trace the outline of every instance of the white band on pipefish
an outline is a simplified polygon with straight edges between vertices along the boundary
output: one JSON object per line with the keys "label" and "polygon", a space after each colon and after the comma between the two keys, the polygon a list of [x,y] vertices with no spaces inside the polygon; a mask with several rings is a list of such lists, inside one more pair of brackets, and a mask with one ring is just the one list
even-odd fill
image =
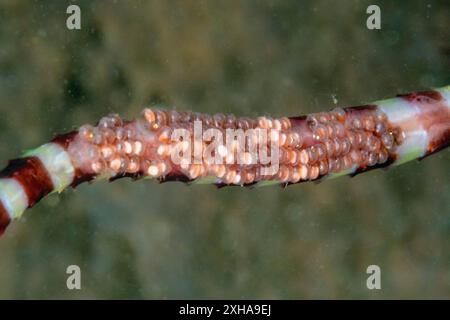
{"label": "white band on pipefish", "polygon": [[60,193],[73,182],[75,170],[72,164],[69,154],[59,145],[55,143],[47,143],[33,150],[26,152],[24,156],[35,156],[40,159],[49,174],[54,186],[54,191]]}
{"label": "white band on pipefish", "polygon": [[441,94],[443,99],[446,100],[446,105],[449,110],[450,110],[450,85],[449,85],[435,90]]}
{"label": "white band on pipefish", "polygon": [[16,219],[20,217],[28,206],[28,198],[22,186],[15,179],[9,178],[4,179],[0,179],[0,200],[7,211],[11,219]]}

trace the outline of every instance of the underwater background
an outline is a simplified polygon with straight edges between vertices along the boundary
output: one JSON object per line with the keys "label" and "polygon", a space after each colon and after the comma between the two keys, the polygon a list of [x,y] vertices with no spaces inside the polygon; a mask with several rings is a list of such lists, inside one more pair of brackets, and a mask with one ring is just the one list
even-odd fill
{"label": "underwater background", "polygon": [[[104,181],[49,196],[11,225],[0,241],[0,298],[133,298],[156,299],[190,298],[263,299],[338,298],[450,298],[450,155],[447,149],[422,161],[415,161],[387,171],[377,170],[352,178],[346,177],[320,183],[250,189],[235,187],[218,189],[213,186],[122,180],[110,183]],[[56,134],[70,131],[85,123],[94,123],[102,116],[114,111],[126,118],[137,117],[144,106],[157,105],[209,113],[225,112],[245,116],[291,116],[327,110],[337,106],[357,105],[411,91],[450,84],[450,2],[446,1],[218,1],[45,1],[1,0],[0,11],[0,165],[28,150],[48,141]],[[82,290],[66,289],[66,267],[78,264],[82,273]],[[82,30],[66,29],[66,7],[71,4],[80,5]],[[372,3],[381,6],[382,30],[368,30],[366,8]],[[368,290],[366,268],[373,263],[381,268],[382,290]]]}

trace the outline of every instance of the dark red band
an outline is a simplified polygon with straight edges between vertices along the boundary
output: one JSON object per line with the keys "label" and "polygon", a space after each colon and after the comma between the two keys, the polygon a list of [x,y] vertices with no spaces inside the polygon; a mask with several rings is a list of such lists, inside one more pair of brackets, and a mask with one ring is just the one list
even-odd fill
{"label": "dark red band", "polygon": [[51,141],[59,145],[66,150],[67,150],[68,146],[73,140],[74,138],[78,133],[77,131],[72,131],[72,132],[65,134],[58,135]]}
{"label": "dark red band", "polygon": [[11,160],[6,168],[0,172],[0,177],[5,178],[13,178],[22,185],[28,198],[28,207],[31,207],[43,197],[48,194],[53,190],[53,184],[48,172],[38,157],[28,157],[12,160]]}
{"label": "dark red band", "polygon": [[81,169],[76,169],[75,172],[74,178],[72,184],[71,182],[71,187],[75,188],[76,187],[82,183],[91,181],[96,178],[96,174],[90,173],[85,173],[80,170]]}
{"label": "dark red band", "polygon": [[427,99],[431,99],[439,102],[443,99],[442,95],[439,92],[433,90],[427,91],[416,92],[405,94],[400,94],[396,96],[403,98],[409,102],[423,102],[423,100]]}
{"label": "dark red band", "polygon": [[0,200],[0,236],[2,235],[9,224],[10,222],[10,218],[8,213],[1,202]]}

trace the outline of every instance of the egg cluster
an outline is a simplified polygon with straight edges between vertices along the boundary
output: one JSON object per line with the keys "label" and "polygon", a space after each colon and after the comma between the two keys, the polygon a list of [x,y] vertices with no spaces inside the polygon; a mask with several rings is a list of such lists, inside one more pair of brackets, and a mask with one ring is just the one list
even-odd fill
{"label": "egg cluster", "polygon": [[[123,176],[128,175],[153,177],[163,180],[173,178],[182,178],[190,180],[212,177],[212,182],[224,184],[246,185],[265,180],[283,183],[295,183],[306,180],[313,180],[325,175],[351,169],[385,163],[396,145],[401,142],[401,134],[397,129],[390,127],[387,117],[375,109],[358,112],[341,109],[336,109],[330,112],[314,114],[300,118],[280,118],[260,117],[253,119],[222,114],[210,115],[192,112],[185,112],[145,109],[142,118],[126,123],[117,115],[113,114],[101,119],[97,126],[85,125],[79,129],[79,136],[85,144],[89,145],[90,171],[97,175]],[[229,129],[241,129],[245,131],[251,129],[266,130],[268,139],[255,138],[256,151],[265,148],[270,153],[270,148],[276,143],[279,164],[274,172],[267,172],[268,165],[260,162],[258,155],[237,145],[224,140],[217,144],[212,153],[213,159],[202,154],[197,160],[194,153],[178,162],[174,161],[173,152],[193,150],[197,147],[205,151],[214,140],[197,139],[180,141],[172,139],[173,131],[182,129],[194,136],[195,131],[194,126],[196,120],[201,122],[203,132],[212,128],[225,138]],[[236,158],[237,149],[245,151],[239,154],[239,163]]]}
{"label": "egg cluster", "polygon": [[[196,163],[194,154],[177,165],[172,162],[170,166],[190,180],[213,176],[213,181],[220,184],[248,185],[258,181],[278,179],[279,170],[270,169],[272,164],[262,165],[259,160],[260,156],[259,151],[264,150],[270,155],[272,145],[282,148],[300,148],[303,144],[300,133],[292,129],[290,120],[286,117],[275,119],[264,117],[253,119],[243,117],[238,119],[233,115],[216,114],[212,115],[198,113],[154,110],[147,108],[144,112],[144,116],[150,128],[157,130],[161,127],[168,131],[168,135],[175,130],[182,128],[190,132],[191,136],[195,136],[194,129],[195,121],[201,122],[203,133],[212,128],[221,138],[213,153],[214,157],[203,154],[200,163]],[[158,156],[163,156],[165,161],[170,161],[171,152],[179,142],[164,140],[164,144],[159,145],[157,149]],[[245,141],[238,142],[234,136],[229,138],[227,134],[230,130],[245,132],[251,129],[258,129],[266,133],[263,139],[257,133],[247,135]],[[195,139],[190,144],[186,141],[184,148],[195,148],[195,144],[200,144],[200,150],[207,150],[209,145],[214,140],[208,141],[201,139]],[[251,152],[248,147],[249,143],[253,144],[255,152]],[[268,175],[268,171],[275,171]],[[247,139],[253,139],[250,143]]]}
{"label": "egg cluster", "polygon": [[[395,146],[401,143],[402,133],[398,128],[391,127],[386,116],[374,107],[361,110],[349,108],[347,110],[337,109],[331,112],[309,115],[306,120],[307,124],[311,131],[314,143],[307,149],[312,163],[316,162],[316,159],[323,158],[319,164],[319,175],[338,173],[343,171],[351,171],[360,168],[365,168],[386,163],[391,155]],[[324,157],[320,156],[323,154],[327,155]]]}

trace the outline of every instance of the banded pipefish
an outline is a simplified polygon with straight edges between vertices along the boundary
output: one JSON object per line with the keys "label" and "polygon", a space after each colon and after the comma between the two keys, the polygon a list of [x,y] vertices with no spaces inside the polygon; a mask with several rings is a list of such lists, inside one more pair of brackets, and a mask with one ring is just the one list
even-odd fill
{"label": "banded pipefish", "polygon": [[[21,157],[10,161],[6,168],[0,172],[0,233],[4,232],[11,221],[20,217],[27,208],[31,208],[46,195],[96,179],[141,178],[153,178],[163,182],[176,180],[191,183],[210,183],[219,186],[259,186],[279,184],[284,186],[301,182],[322,180],[347,175],[355,175],[376,168],[395,166],[416,159],[422,159],[448,146],[450,141],[450,86],[427,91],[410,93],[360,106],[337,108],[330,111],[302,116],[274,118],[264,116],[253,119],[222,114],[210,115],[200,113],[145,109],[142,116],[132,121],[123,121],[116,113],[103,118],[95,126],[85,125],[78,130],[55,137],[52,141],[26,153]],[[200,139],[189,139],[198,135],[198,124],[202,129]],[[244,141],[240,140],[237,133],[244,133]],[[265,157],[260,153],[266,148]],[[269,158],[276,161],[265,161]]]}

